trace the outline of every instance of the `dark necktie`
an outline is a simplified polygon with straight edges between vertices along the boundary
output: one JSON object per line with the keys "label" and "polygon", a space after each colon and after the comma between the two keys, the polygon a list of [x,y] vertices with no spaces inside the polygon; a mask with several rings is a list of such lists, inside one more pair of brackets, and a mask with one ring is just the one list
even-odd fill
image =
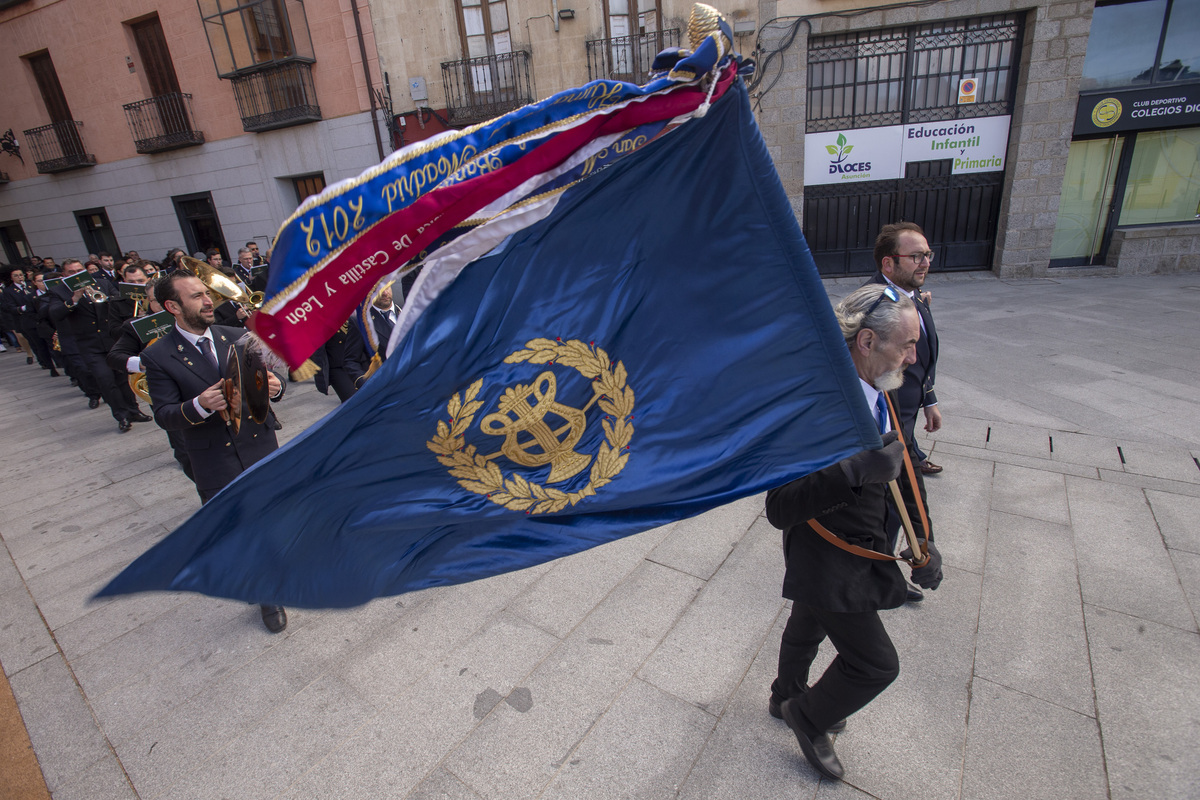
{"label": "dark necktie", "polygon": [[208,338],[203,337],[198,340],[199,347],[201,351],[211,364],[219,371],[219,363],[211,342]]}

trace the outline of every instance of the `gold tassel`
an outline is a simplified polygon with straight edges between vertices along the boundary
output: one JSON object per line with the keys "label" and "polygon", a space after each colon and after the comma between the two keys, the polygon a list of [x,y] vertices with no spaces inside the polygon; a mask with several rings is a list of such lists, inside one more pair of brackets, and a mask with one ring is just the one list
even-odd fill
{"label": "gold tassel", "polygon": [[309,359],[307,360],[296,369],[289,373],[290,377],[293,382],[302,382],[313,378],[316,373],[320,371],[320,367]]}
{"label": "gold tassel", "polygon": [[372,356],[368,369],[360,381],[360,385],[372,376],[382,365],[382,359],[378,353],[377,353]]}

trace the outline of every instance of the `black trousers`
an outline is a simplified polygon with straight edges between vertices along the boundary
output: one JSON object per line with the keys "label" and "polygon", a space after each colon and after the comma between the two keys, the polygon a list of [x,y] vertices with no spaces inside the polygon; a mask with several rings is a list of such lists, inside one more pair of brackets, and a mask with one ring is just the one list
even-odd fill
{"label": "black trousers", "polygon": [[137,398],[129,387],[126,374],[112,369],[108,364],[104,355],[95,353],[81,353],[80,357],[98,389],[100,395],[109,407],[113,417],[120,422],[138,410]]}
{"label": "black trousers", "polygon": [[[782,638],[779,657],[778,676],[771,690],[781,698],[797,697],[804,720],[811,724],[810,735],[822,733],[835,723],[858,711],[886,689],[899,674],[898,655],[876,611],[849,613],[832,612],[795,602]],[[808,689],[809,671],[820,644],[827,637],[837,650],[837,655],[818,681]]]}
{"label": "black trousers", "polygon": [[353,396],[357,390],[354,380],[350,376],[343,368],[332,368],[328,378],[329,383],[339,398],[340,402],[345,402]]}
{"label": "black trousers", "polygon": [[37,333],[37,324],[36,319],[28,319],[23,315],[21,319],[22,331],[39,365],[47,370],[51,367],[52,361],[49,348]]}

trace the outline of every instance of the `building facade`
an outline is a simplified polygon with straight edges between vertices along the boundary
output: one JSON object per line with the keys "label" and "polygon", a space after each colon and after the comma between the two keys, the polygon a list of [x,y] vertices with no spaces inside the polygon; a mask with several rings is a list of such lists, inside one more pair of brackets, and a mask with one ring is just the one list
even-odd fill
{"label": "building facade", "polygon": [[[598,77],[644,83],[656,52],[685,44],[691,0],[166,0],[154,7],[143,0],[0,0],[0,96],[22,158],[0,154],[0,246],[10,262],[31,251],[56,258],[107,249],[157,254],[172,246],[233,250],[252,238],[268,246],[279,225],[307,194],[362,171],[399,146],[482,121]],[[1013,278],[1087,272],[1116,274],[1200,270],[1200,2],[1165,0],[924,0],[880,6],[865,0],[722,0],[713,4],[732,22],[736,48],[759,62],[751,90],[760,127],[823,275],[870,273],[873,236],[886,221],[914,220],[927,230],[941,270],[990,270]]]}
{"label": "building facade", "polygon": [[305,195],[369,167],[385,155],[383,119],[374,113],[369,86],[380,82],[369,9],[339,0],[10,0],[0,3],[0,128],[13,131],[0,157],[0,257],[12,264],[30,254],[61,260],[106,250],[114,253],[132,250],[155,260],[176,245],[190,252],[218,246],[229,260],[244,243],[255,239],[266,250],[280,225]]}
{"label": "building facade", "polygon": [[[419,0],[372,0],[380,63],[388,79],[394,122],[393,132],[397,145],[418,141],[439,131],[483,121],[563,90],[600,78],[645,83],[654,56],[664,48],[687,45],[686,26],[693,4],[688,0]],[[736,46],[747,51],[754,46],[756,10],[751,0],[714,0],[711,4],[734,23]]]}
{"label": "building facade", "polygon": [[1200,269],[1200,170],[1197,154],[1200,137],[1200,4],[1183,0],[1130,0],[1095,4],[1090,0],[958,0],[896,4],[884,8],[834,0],[781,0],[760,3],[759,78],[755,91],[763,132],[822,272],[828,275],[868,273],[874,234],[883,223],[905,218],[923,225],[938,256],[937,269],[991,269],[1003,276],[1026,277],[1086,271],[1116,274]]}

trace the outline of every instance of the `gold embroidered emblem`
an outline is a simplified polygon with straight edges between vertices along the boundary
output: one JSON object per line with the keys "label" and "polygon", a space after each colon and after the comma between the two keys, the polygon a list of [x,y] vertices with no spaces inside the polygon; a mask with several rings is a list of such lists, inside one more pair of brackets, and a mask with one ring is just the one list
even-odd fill
{"label": "gold embroidered emblem", "polygon": [[[573,408],[560,400],[554,371],[542,371],[532,383],[507,388],[493,411],[480,421],[479,432],[504,439],[498,452],[481,455],[474,444],[467,444],[465,436],[485,403],[477,399],[484,379],[475,380],[463,394],[455,393],[448,402],[449,422],[438,421],[436,435],[426,444],[463,488],[479,494],[504,507],[533,514],[552,513],[592,496],[626,467],[634,428],[631,420],[635,393],[626,383],[627,373],[622,362],[613,363],[604,350],[578,340],[562,341],[534,339],[506,358],[504,362],[572,366],[580,375],[592,379],[592,397],[583,408]],[[587,426],[587,411],[595,404],[607,415],[601,422],[606,437],[595,456],[575,451]],[[514,473],[506,477],[494,460],[501,456],[526,469],[551,466],[546,487]],[[550,485],[566,481],[591,466],[588,483],[577,491],[567,493]]]}

